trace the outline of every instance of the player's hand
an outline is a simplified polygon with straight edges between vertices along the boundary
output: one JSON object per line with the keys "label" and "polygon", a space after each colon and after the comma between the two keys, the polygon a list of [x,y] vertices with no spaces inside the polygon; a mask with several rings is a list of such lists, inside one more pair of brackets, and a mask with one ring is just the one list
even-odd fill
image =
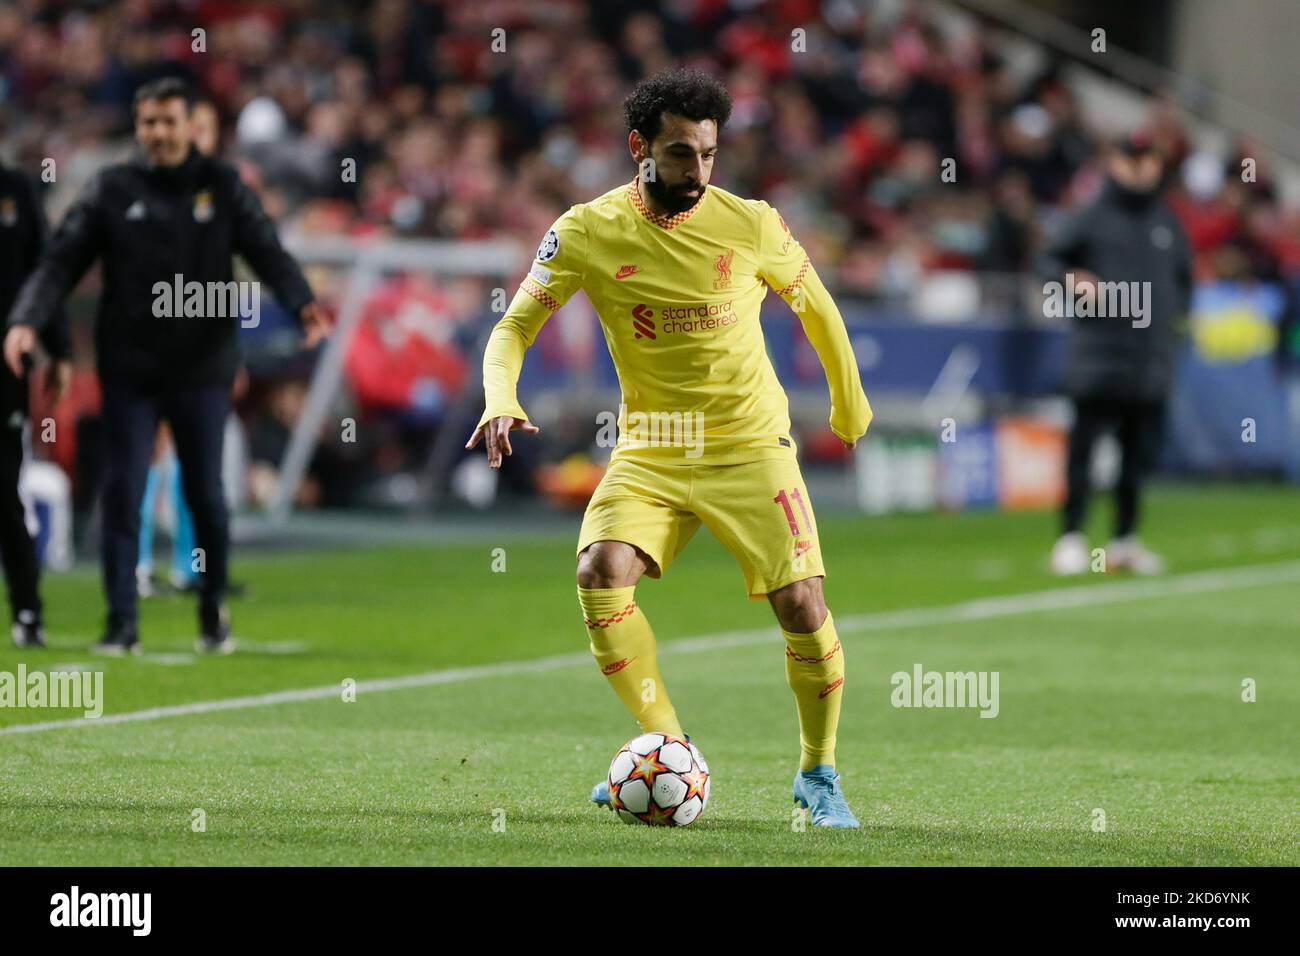
{"label": "player's hand", "polygon": [[303,306],[300,312],[300,317],[305,333],[304,347],[309,349],[314,347],[330,335],[333,329],[332,319],[315,301]]}
{"label": "player's hand", "polygon": [[33,327],[26,325],[17,325],[10,328],[5,337],[3,349],[5,362],[16,378],[22,379],[24,375],[23,357],[33,352],[37,339],[37,333]]}
{"label": "player's hand", "polygon": [[537,434],[541,429],[529,421],[508,416],[498,416],[476,429],[464,447],[470,449],[475,448],[481,439],[486,439],[486,450],[490,467],[500,469],[503,453],[507,456],[513,454],[508,435],[511,430],[520,429],[529,434]]}
{"label": "player's hand", "polygon": [[72,376],[72,364],[66,360],[58,360],[50,364],[45,371],[44,386],[46,396],[52,405],[57,405],[66,395],[70,385]]}
{"label": "player's hand", "polygon": [[[866,431],[866,426],[861,424],[854,424],[849,421],[844,421],[845,416],[841,415],[833,408],[830,423],[830,430],[841,442],[846,450],[853,450]],[[851,440],[845,437],[847,435],[857,435],[855,439]]]}

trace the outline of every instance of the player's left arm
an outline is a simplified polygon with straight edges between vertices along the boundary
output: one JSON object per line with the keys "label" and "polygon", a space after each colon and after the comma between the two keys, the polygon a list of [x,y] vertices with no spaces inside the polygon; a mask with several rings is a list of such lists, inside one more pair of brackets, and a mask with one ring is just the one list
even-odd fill
{"label": "player's left arm", "polygon": [[802,247],[792,235],[779,213],[765,202],[759,202],[759,231],[760,275],[791,307],[800,320],[807,336],[817,353],[826,375],[831,399],[830,428],[850,448],[865,434],[873,416],[870,405],[861,383],[858,364],[841,314]]}

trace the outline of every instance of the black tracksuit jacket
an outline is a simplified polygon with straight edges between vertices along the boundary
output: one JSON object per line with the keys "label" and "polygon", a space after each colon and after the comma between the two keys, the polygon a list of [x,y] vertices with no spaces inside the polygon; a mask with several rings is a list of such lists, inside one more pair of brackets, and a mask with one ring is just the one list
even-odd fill
{"label": "black tracksuit jacket", "polygon": [[1074,318],[1063,382],[1065,392],[1075,398],[1149,402],[1164,402],[1171,387],[1192,293],[1192,258],[1189,240],[1174,212],[1158,194],[1139,195],[1126,192],[1109,179],[1100,197],[1069,220],[1041,256],[1036,268],[1044,279],[1059,281],[1070,269],[1086,269],[1105,282],[1127,281],[1150,282],[1150,326],[1136,329],[1124,318],[1110,317]]}
{"label": "black tracksuit jacket", "polygon": [[184,283],[231,282],[233,255],[240,254],[283,306],[295,315],[314,297],[298,265],[281,246],[275,226],[232,165],[192,152],[179,167],[150,167],[142,159],[105,168],[94,177],[62,219],[36,269],[20,291],[8,324],[28,324],[42,331],[53,320],[60,303],[96,259],[103,261],[103,284],[95,330],[98,371],[103,381],[121,381],[155,389],[231,383],[238,363],[237,315],[160,317],[155,314],[155,283],[173,285],[178,274]]}
{"label": "black tracksuit jacket", "polygon": [[[35,270],[48,241],[44,214],[30,179],[18,171],[0,165],[0,317],[7,317],[24,282]],[[55,308],[41,328],[41,343],[52,359],[67,359],[70,349],[66,319],[61,308]],[[26,411],[27,388],[25,382],[16,378],[4,363],[0,361],[0,410],[6,420],[16,410]]]}

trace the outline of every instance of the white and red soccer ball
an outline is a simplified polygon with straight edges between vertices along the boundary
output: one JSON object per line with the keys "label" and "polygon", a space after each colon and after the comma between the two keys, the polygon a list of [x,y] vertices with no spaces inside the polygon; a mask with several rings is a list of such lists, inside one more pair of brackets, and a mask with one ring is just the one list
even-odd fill
{"label": "white and red soccer ball", "polygon": [[710,778],[708,765],[697,748],[683,738],[659,733],[647,733],[636,737],[619,750],[611,763],[608,778],[612,806],[625,823],[686,827],[702,814],[709,800]]}

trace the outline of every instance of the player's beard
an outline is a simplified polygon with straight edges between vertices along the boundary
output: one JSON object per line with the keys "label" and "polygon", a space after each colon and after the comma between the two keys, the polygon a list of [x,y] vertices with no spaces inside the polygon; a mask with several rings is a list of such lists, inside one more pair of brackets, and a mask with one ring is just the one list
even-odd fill
{"label": "player's beard", "polygon": [[[703,185],[695,185],[684,183],[670,187],[661,180],[645,180],[646,188],[651,198],[669,215],[675,215],[689,210],[702,199],[707,188]],[[699,196],[684,195],[691,189],[699,189]]]}

